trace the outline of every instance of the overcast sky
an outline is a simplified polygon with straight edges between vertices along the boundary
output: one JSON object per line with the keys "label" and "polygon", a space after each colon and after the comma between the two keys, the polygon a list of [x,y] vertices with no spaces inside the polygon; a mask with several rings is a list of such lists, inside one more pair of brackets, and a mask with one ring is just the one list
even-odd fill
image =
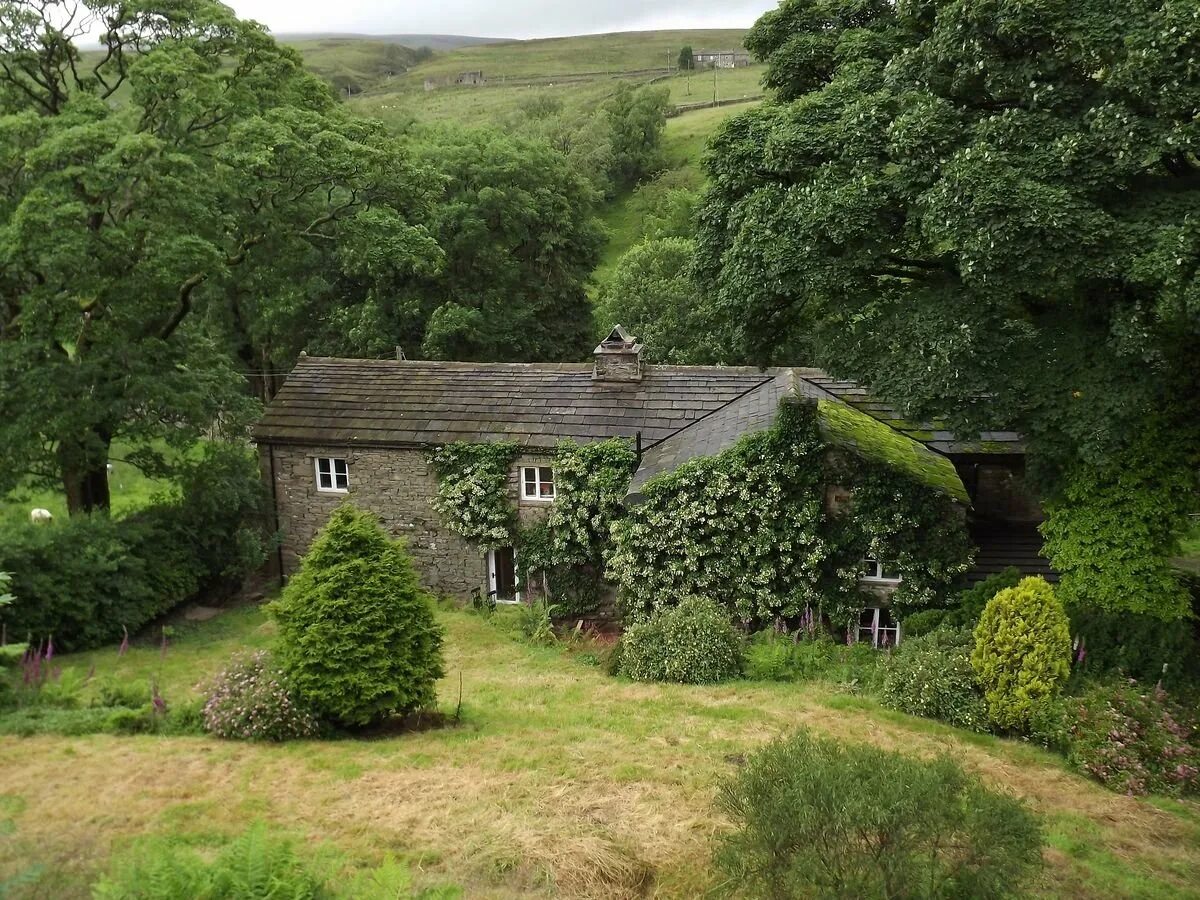
{"label": "overcast sky", "polygon": [[225,0],[241,17],[258,20],[277,33],[326,32],[451,34],[493,37],[528,38],[622,31],[680,28],[748,28],[762,12],[777,5],[776,0],[419,0],[402,0],[390,4],[363,0]]}

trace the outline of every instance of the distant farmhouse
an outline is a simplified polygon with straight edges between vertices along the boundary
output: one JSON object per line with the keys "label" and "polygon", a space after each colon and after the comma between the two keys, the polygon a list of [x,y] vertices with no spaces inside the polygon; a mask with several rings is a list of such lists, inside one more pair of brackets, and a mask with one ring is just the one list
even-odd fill
{"label": "distant farmhouse", "polygon": [[480,85],[485,83],[484,73],[481,71],[472,71],[462,72],[457,75],[455,79],[455,84],[460,85]]}
{"label": "distant farmhouse", "polygon": [[693,52],[694,67],[699,68],[736,68],[750,66],[750,54],[744,50],[705,50],[701,49]]}

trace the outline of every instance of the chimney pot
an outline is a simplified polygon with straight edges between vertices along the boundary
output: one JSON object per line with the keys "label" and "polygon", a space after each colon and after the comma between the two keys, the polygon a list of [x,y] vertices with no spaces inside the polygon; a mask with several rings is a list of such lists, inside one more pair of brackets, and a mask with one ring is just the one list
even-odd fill
{"label": "chimney pot", "polygon": [[641,354],[643,346],[625,331],[622,326],[616,325],[594,350],[594,365],[593,376],[594,380],[617,382],[639,382],[642,378]]}

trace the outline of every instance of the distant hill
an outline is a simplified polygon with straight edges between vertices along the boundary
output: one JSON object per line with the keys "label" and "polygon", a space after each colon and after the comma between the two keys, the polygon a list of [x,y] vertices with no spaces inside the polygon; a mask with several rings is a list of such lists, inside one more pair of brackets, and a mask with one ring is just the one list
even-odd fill
{"label": "distant hill", "polygon": [[[436,54],[354,96],[352,101],[362,112],[400,125],[409,121],[451,120],[466,123],[501,122],[537,94],[576,108],[593,108],[611,94],[620,81],[663,84],[670,90],[671,102],[680,106],[714,99],[728,100],[761,95],[761,65],[732,70],[680,73],[676,68],[680,48],[690,45],[694,50],[741,48],[746,29],[691,29],[616,33],[478,44]],[[482,72],[482,83],[459,83],[461,74]]]}
{"label": "distant hill", "polygon": [[274,38],[282,43],[291,44],[330,39],[371,41],[388,44],[398,44],[415,49],[424,46],[436,51],[447,51],[469,46],[499,42],[507,39],[456,35],[424,34],[397,34],[377,35],[329,32],[315,32],[313,33],[273,33]]}

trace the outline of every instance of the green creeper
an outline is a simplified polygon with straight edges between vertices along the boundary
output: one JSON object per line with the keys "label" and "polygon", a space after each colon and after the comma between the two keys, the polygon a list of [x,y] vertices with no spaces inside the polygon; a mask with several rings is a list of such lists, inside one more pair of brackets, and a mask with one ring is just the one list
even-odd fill
{"label": "green creeper", "polygon": [[1027,728],[1034,714],[1052,700],[1070,673],[1071,640],[1068,618],[1051,585],[1041,578],[1025,578],[1015,587],[1000,591],[988,603],[974,631],[975,647],[971,654],[971,664],[984,691],[990,719],[1000,729],[1021,732]]}
{"label": "green creeper", "polygon": [[374,517],[345,504],[333,514],[271,610],[280,630],[277,658],[295,688],[322,720],[346,727],[362,727],[435,704],[436,682],[444,673],[442,654],[443,632],[435,618],[431,600],[421,588],[409,557],[401,544],[389,538]]}

